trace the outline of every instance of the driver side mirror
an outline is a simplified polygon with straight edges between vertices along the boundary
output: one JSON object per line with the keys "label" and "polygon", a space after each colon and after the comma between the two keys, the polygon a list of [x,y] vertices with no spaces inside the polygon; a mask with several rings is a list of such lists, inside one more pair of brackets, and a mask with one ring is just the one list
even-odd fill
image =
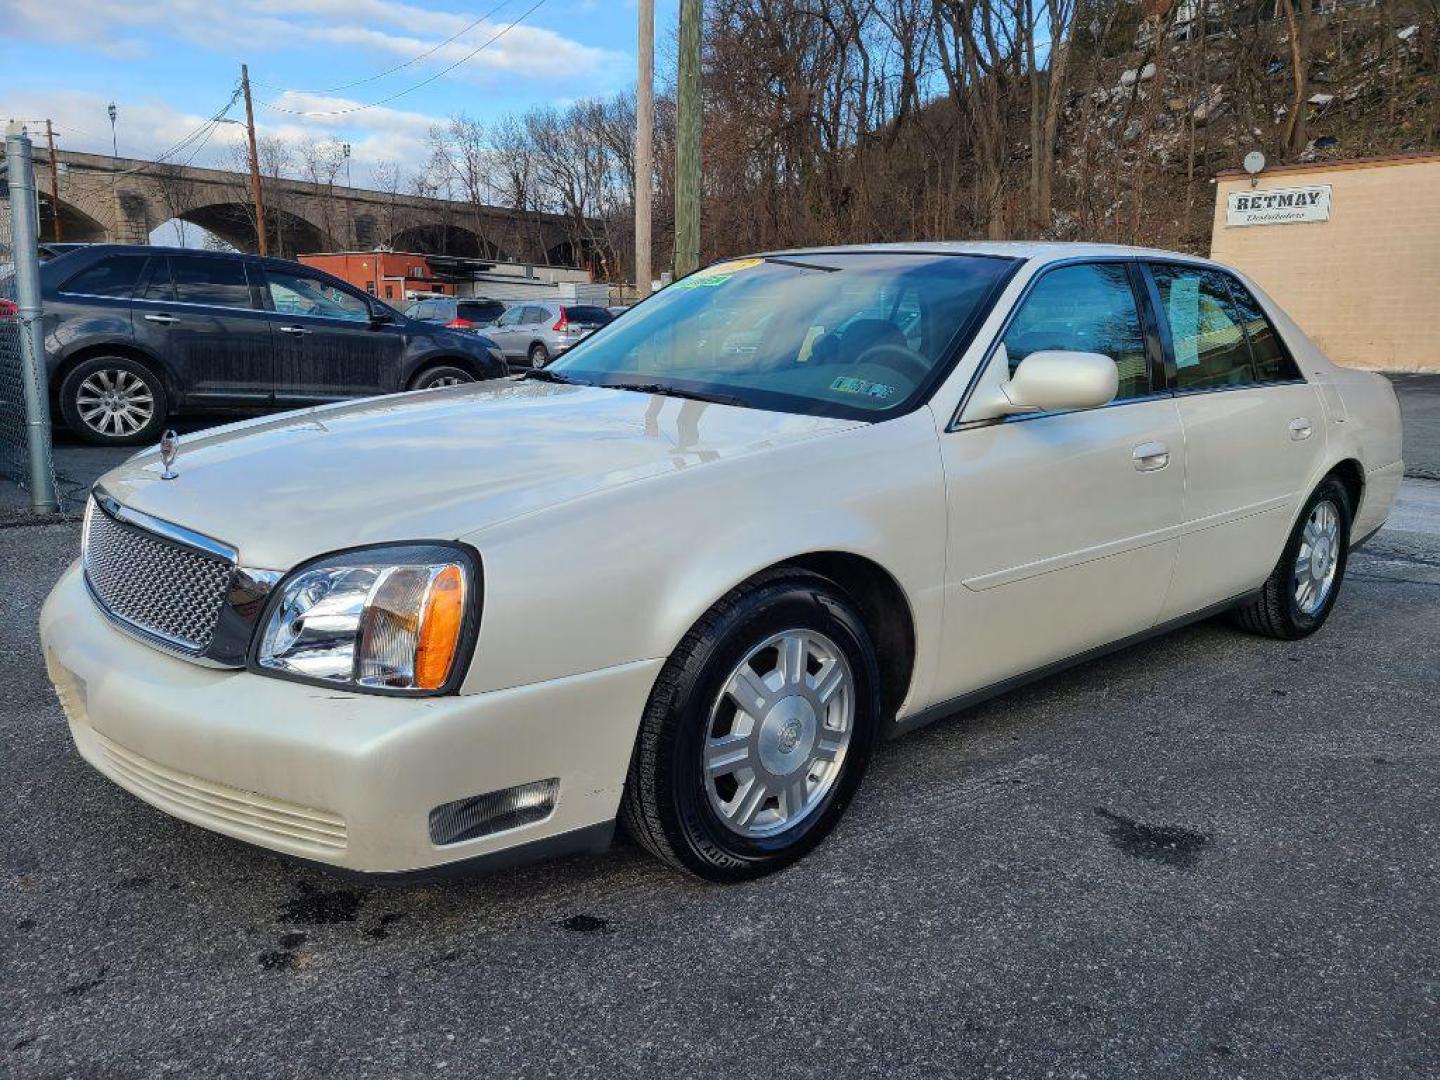
{"label": "driver side mirror", "polygon": [[387,325],[392,325],[397,321],[394,315],[376,308],[372,308],[370,312],[370,317],[369,321],[372,328]]}
{"label": "driver side mirror", "polygon": [[989,391],[978,393],[963,417],[965,421],[988,419],[1024,413],[1070,411],[1097,408],[1113,401],[1119,389],[1119,372],[1114,360],[1104,354],[1058,350],[1037,351],[1025,357],[1009,379],[1003,377],[1009,366],[1003,345],[990,364],[999,371]]}

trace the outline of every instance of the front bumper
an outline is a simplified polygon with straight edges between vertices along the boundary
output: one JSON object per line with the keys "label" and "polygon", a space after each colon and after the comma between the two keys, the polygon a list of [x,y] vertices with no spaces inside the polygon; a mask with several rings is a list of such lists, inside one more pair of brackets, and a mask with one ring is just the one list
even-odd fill
{"label": "front bumper", "polygon": [[[475,695],[416,699],[361,695],[235,671],[206,669],[154,649],[113,628],[91,601],[76,564],[58,582],[41,612],[41,637],[48,668],[82,757],[118,785],[175,817],[286,854],[362,873],[398,873],[481,859],[524,846],[559,852],[568,836],[590,843],[615,819],[638,723],[662,660],[643,661],[572,677]],[[560,779],[555,809],[545,820],[465,842],[436,847],[429,838],[429,813],[437,805],[548,778]]]}

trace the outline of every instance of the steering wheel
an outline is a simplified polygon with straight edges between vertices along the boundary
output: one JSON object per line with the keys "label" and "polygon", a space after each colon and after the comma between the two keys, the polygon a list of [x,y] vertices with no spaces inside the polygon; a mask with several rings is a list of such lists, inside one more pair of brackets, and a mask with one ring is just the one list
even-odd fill
{"label": "steering wheel", "polygon": [[907,379],[915,386],[919,386],[929,375],[930,369],[920,356],[907,348],[891,344],[879,344],[864,351],[855,360],[856,365],[869,364],[890,368]]}

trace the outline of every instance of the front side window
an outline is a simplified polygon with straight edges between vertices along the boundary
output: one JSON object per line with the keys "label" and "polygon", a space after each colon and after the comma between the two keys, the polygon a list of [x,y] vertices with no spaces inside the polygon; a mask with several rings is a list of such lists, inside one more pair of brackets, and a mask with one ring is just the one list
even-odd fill
{"label": "front side window", "polygon": [[1250,350],[1238,311],[1233,306],[1225,275],[1199,267],[1158,264],[1149,267],[1160,296],[1161,313],[1169,325],[1176,372],[1176,389],[1210,389],[1251,384],[1256,381]]}
{"label": "front side window", "polygon": [[1013,376],[1021,361],[1033,352],[1057,350],[1103,354],[1115,361],[1120,375],[1116,401],[1142,397],[1152,392],[1144,337],[1127,266],[1121,262],[1063,266],[1045,273],[1026,297],[1003,339]]}
{"label": "front side window", "polygon": [[186,303],[237,308],[252,308],[250,290],[243,262],[239,260],[196,256],[171,256],[169,260],[175,300]]}
{"label": "front side window", "polygon": [[306,275],[266,268],[266,275],[275,311],[283,314],[321,317],[366,323],[370,317],[370,308],[366,301],[327,281]]}
{"label": "front side window", "polygon": [[64,293],[129,299],[144,269],[148,256],[140,255],[113,255],[105,258],[74,276],[62,286],[60,291]]}
{"label": "front side window", "polygon": [[895,415],[918,403],[942,373],[946,362],[972,333],[1015,266],[1014,260],[981,256],[864,251],[744,258],[713,265],[671,285],[627,314],[596,331],[546,370],[569,381],[723,400],[780,411],[870,419]]}
{"label": "front side window", "polygon": [[514,307],[505,311],[497,321],[496,325],[502,327],[514,326],[518,324],[525,309],[518,307]]}

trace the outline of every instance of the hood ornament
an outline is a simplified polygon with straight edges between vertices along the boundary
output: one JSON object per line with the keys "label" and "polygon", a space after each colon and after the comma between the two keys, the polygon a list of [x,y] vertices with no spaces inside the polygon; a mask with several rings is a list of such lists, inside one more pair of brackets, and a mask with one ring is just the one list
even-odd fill
{"label": "hood ornament", "polygon": [[160,475],[160,479],[171,480],[178,478],[178,473],[173,470],[172,466],[178,455],[179,445],[179,435],[172,429],[165,431],[160,442],[160,451],[161,459],[164,469]]}

